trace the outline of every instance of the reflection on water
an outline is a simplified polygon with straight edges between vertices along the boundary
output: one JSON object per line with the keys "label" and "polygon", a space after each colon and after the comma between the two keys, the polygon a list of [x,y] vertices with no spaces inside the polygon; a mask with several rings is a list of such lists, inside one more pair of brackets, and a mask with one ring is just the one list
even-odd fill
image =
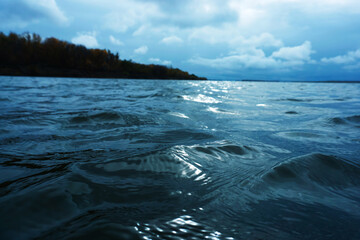
{"label": "reflection on water", "polygon": [[277,83],[215,82],[90,79],[18,78],[0,77],[0,239],[260,239],[360,239],[360,162],[359,158],[360,120],[360,84]]}
{"label": "reflection on water", "polygon": [[220,101],[215,99],[212,97],[201,94],[200,94],[196,96],[186,96],[188,95],[183,96],[184,100],[192,101],[196,102],[205,103],[219,103]]}

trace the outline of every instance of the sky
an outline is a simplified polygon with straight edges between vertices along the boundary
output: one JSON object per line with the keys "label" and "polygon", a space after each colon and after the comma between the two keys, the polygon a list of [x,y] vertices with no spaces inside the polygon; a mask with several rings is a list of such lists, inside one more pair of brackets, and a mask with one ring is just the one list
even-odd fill
{"label": "sky", "polygon": [[27,32],[40,34],[43,38],[52,37],[93,48],[108,49],[119,54],[121,59],[131,59],[136,62],[148,64],[152,63],[175,67],[210,79],[225,80],[259,79],[266,80],[360,80],[360,0],[354,0],[142,0],[0,0],[0,31],[5,33],[14,32],[19,34]]}

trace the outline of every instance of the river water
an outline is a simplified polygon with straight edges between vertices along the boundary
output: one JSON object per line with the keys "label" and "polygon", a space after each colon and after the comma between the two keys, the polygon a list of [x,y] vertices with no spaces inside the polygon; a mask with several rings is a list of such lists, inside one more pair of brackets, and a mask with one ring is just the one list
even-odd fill
{"label": "river water", "polygon": [[179,81],[0,77],[0,239],[360,239],[360,84],[318,83],[279,83],[212,81]]}

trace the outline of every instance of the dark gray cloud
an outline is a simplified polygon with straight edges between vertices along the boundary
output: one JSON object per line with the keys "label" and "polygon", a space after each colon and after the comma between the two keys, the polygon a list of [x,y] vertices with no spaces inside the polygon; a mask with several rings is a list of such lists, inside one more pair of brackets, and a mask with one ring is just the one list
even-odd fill
{"label": "dark gray cloud", "polygon": [[47,19],[53,22],[61,24],[64,23],[68,20],[58,7],[55,0],[36,1],[34,0],[1,0],[0,5],[0,27],[24,27],[30,24],[40,20]]}

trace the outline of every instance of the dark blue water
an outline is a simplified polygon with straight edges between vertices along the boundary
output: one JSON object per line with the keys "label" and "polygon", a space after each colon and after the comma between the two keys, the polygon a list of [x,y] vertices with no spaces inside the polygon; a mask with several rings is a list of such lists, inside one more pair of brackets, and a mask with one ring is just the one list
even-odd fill
{"label": "dark blue water", "polygon": [[219,82],[87,79],[26,78],[0,77],[0,239],[360,239],[360,84]]}

